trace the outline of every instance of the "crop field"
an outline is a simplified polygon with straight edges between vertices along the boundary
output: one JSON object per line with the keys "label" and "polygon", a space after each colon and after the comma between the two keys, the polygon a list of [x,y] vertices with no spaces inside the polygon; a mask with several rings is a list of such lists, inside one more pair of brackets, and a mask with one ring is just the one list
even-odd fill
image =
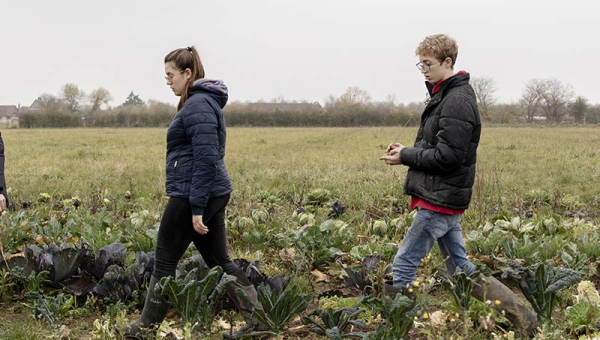
{"label": "crop field", "polygon": [[[452,297],[470,295],[463,282],[473,283],[482,273],[491,274],[507,284],[539,315],[538,339],[572,339],[600,337],[600,167],[600,130],[596,128],[526,128],[484,127],[478,153],[478,170],[471,205],[461,220],[468,252],[479,271],[471,276],[449,276],[437,270],[445,266],[436,246],[424,260],[413,288],[417,305],[413,307],[405,296],[385,297],[382,286],[392,279],[389,266],[414,215],[409,209],[409,198],[401,194],[406,167],[388,166],[378,160],[391,141],[412,145],[417,128],[228,128],[226,163],[235,189],[227,212],[230,253],[258,288],[261,299],[271,296],[274,307],[262,300],[270,337],[284,339],[308,338],[421,339],[490,339],[521,338],[514,328],[490,303]],[[152,265],[158,225],[165,205],[165,129],[9,129],[1,131],[5,146],[5,171],[11,209],[0,217],[0,339],[118,339],[115,329],[139,316]],[[177,301],[161,326],[158,337],[168,338],[219,339],[222,333],[240,327],[243,321],[224,296],[202,302],[206,308],[189,312],[188,306],[198,301]],[[200,286],[215,290],[204,277],[220,273],[203,268],[195,249],[190,246],[172,283],[177,288],[194,279]]]}

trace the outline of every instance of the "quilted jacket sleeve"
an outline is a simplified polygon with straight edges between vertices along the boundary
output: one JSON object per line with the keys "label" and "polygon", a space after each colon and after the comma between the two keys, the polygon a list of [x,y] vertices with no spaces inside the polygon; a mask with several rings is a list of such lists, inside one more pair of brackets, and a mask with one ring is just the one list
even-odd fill
{"label": "quilted jacket sleeve", "polygon": [[217,163],[219,159],[219,154],[218,150],[219,146],[217,113],[207,101],[204,97],[199,99],[192,97],[189,104],[185,106],[182,114],[184,127],[186,136],[191,143],[193,154],[193,163],[192,176],[189,200],[192,207],[192,213],[195,215],[203,215],[217,172]]}
{"label": "quilted jacket sleeve", "polygon": [[454,170],[461,166],[467,154],[475,125],[475,119],[476,115],[474,110],[470,103],[464,98],[460,96],[454,96],[448,100],[442,109],[440,116],[437,136],[437,143],[434,147],[430,148],[408,147],[403,149],[401,153],[401,162],[405,165],[426,172],[445,172]]}

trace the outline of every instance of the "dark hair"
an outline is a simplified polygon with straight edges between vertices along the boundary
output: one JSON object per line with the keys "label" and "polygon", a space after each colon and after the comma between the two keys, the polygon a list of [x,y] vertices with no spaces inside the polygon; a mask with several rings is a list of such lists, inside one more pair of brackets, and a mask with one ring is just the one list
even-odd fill
{"label": "dark hair", "polygon": [[190,93],[193,82],[197,80],[205,77],[205,71],[196,48],[193,46],[185,48],[181,48],[174,50],[165,56],[164,63],[173,62],[178,69],[182,71],[190,69],[192,73],[192,77],[188,81],[186,85],[186,90],[181,94],[178,106],[178,110],[182,108]]}

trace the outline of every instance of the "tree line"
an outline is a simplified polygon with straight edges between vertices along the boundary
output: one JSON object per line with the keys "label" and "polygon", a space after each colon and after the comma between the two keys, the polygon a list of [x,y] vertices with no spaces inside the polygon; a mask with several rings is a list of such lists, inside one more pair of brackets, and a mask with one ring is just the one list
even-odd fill
{"label": "tree line", "polygon": [[[394,95],[389,95],[382,101],[374,101],[367,91],[356,87],[350,87],[338,97],[332,95],[326,98],[323,105],[305,102],[289,101],[281,97],[255,103],[235,101],[228,104],[224,110],[227,126],[322,126],[326,127],[418,125],[420,115],[426,104],[426,100],[407,104],[399,103]],[[19,115],[19,126],[25,128],[48,127],[167,127],[176,112],[176,107],[172,104],[151,100],[145,101],[132,91],[123,103],[114,107],[109,105],[113,100],[109,91],[101,87],[87,94],[76,85],[68,83],[63,86],[58,96],[46,93],[39,96],[36,109]],[[575,124],[600,124],[600,105],[591,105],[587,99],[576,95],[571,85],[556,79],[532,79],[527,82],[518,101],[513,103],[498,103],[496,95],[497,87],[494,79],[489,77],[472,77],[471,84],[476,93],[479,110],[484,121],[502,124],[558,124],[567,122]],[[272,105],[259,105],[266,102]]]}
{"label": "tree line", "polygon": [[526,82],[518,102],[514,103],[497,103],[496,93],[497,89],[494,79],[489,77],[476,77],[471,79],[471,84],[476,94],[480,114],[484,120],[502,123],[526,122],[531,123],[538,121],[550,124],[559,124],[567,121],[577,124],[600,124],[600,105],[590,105],[588,99],[575,94],[572,86],[557,79],[532,79]]}
{"label": "tree line", "polygon": [[36,107],[24,113],[19,116],[19,126],[25,128],[52,127],[164,127],[169,125],[176,111],[176,107],[168,103],[152,100],[145,101],[132,91],[123,103],[114,107],[109,106],[113,99],[109,91],[101,87],[87,94],[76,85],[68,83],[63,86],[58,96],[46,93],[39,96],[36,102]]}

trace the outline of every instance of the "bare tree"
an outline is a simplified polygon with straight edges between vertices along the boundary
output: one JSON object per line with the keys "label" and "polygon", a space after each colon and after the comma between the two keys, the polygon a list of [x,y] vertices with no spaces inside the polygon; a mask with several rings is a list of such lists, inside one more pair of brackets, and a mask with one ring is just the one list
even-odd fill
{"label": "bare tree", "polygon": [[470,83],[474,90],[477,98],[477,102],[481,116],[485,118],[489,117],[492,112],[492,108],[496,101],[495,94],[497,90],[494,79],[490,77],[475,77],[471,79]]}
{"label": "bare tree", "polygon": [[575,102],[571,103],[570,110],[571,115],[573,116],[574,122],[579,123],[584,123],[585,121],[586,114],[588,110],[589,106],[588,101],[586,98],[579,96],[573,101]]}
{"label": "bare tree", "polygon": [[358,87],[350,87],[339,97],[339,102],[343,104],[354,105],[366,105],[370,103],[372,99],[368,92]]}
{"label": "bare tree", "polygon": [[337,105],[338,100],[335,96],[331,95],[330,95],[324,99],[324,108],[327,110],[329,110],[333,108]]}
{"label": "bare tree", "polygon": [[102,105],[108,106],[108,105],[113,99],[109,91],[101,87],[92,91],[89,95],[88,99],[91,106],[91,111],[94,112],[100,109]]}
{"label": "bare tree", "polygon": [[548,79],[543,81],[546,83],[544,92],[541,99],[540,106],[544,114],[549,122],[560,123],[568,111],[568,107],[574,95],[574,93],[571,85],[562,83],[560,80],[554,79]]}
{"label": "bare tree", "polygon": [[546,83],[544,80],[536,79],[532,79],[525,84],[525,88],[519,102],[523,109],[525,114],[525,117],[528,122],[532,122],[536,114],[539,110],[543,96],[546,90]]}
{"label": "bare tree", "polygon": [[386,96],[384,100],[384,107],[389,108],[393,108],[397,106],[398,102],[398,100],[395,94],[390,94]]}
{"label": "bare tree", "polygon": [[281,95],[280,95],[276,97],[272,99],[271,99],[270,103],[286,103],[286,99]]}
{"label": "bare tree", "polygon": [[63,86],[61,91],[62,97],[66,104],[68,109],[72,111],[77,111],[78,107],[85,97],[85,93],[81,90],[74,84],[68,83]]}

